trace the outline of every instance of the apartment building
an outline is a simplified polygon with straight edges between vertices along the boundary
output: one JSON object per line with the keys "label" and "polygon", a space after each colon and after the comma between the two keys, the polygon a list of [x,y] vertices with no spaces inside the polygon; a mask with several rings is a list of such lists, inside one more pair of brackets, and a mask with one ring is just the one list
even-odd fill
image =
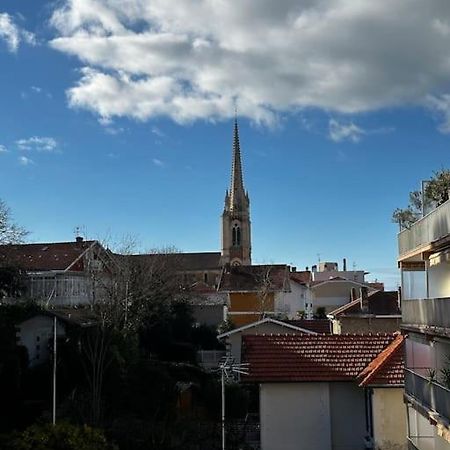
{"label": "apartment building", "polygon": [[408,441],[410,449],[427,450],[450,450],[450,202],[449,200],[420,219],[409,228],[400,232],[398,236],[399,255],[398,259],[401,272],[402,286],[402,332],[407,335],[406,343],[405,398],[408,421]]}

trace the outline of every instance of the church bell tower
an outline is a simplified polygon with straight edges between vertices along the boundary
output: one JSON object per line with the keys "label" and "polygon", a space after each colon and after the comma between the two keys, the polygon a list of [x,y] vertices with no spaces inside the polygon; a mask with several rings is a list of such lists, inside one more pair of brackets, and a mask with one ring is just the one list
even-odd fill
{"label": "church bell tower", "polygon": [[232,156],[232,164],[230,189],[226,191],[224,210],[222,216],[222,257],[221,261],[223,265],[228,263],[232,265],[251,265],[251,232],[249,202],[248,192],[245,192],[244,187],[242,170],[241,157],[237,119],[235,119],[234,128]]}

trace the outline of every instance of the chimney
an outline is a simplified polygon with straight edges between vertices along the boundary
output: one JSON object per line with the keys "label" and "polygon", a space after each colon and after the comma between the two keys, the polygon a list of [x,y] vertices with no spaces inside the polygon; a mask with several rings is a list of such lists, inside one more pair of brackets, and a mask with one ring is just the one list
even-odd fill
{"label": "chimney", "polygon": [[367,313],[369,312],[368,291],[368,288],[366,287],[361,287],[360,290],[360,298],[361,312],[366,314]]}
{"label": "chimney", "polygon": [[291,268],[291,272],[297,272],[297,267],[296,266],[292,266]]}
{"label": "chimney", "polygon": [[357,296],[356,289],[357,288],[353,287],[352,286],[350,296],[350,300],[351,302],[355,300],[356,300]]}
{"label": "chimney", "polygon": [[346,258],[343,258],[343,270],[344,272],[347,271],[347,263]]}
{"label": "chimney", "polygon": [[76,242],[79,243],[83,242],[83,237],[81,236],[76,236]]}

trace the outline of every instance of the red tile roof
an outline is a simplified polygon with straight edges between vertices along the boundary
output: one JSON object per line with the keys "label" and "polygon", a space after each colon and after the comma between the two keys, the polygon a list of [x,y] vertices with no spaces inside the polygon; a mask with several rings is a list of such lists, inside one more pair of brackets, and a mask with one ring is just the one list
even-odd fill
{"label": "red tile roof", "polygon": [[253,265],[251,266],[233,266],[228,269],[225,268],[222,274],[218,289],[219,291],[230,292],[252,292],[259,291],[267,283],[268,290],[272,292],[283,290],[287,284],[289,274],[287,265]]}
{"label": "red tile roof", "polygon": [[368,386],[404,386],[404,344],[405,338],[403,335],[399,334],[392,343],[381,352],[363,371],[358,377],[360,383],[359,385],[363,387]]}
{"label": "red tile roof", "polygon": [[277,382],[350,381],[354,380],[372,360],[394,340],[394,335],[390,334],[360,335],[251,335],[243,336],[243,362],[249,363],[249,375],[241,377],[243,381],[260,382]]}
{"label": "red tile roof", "polygon": [[[27,271],[65,270],[72,264],[92,245],[97,241],[88,241],[74,242],[48,243],[22,244],[18,245],[0,245],[0,264],[15,264]],[[83,263],[81,260],[70,270],[83,270]]]}
{"label": "red tile roof", "polygon": [[[377,291],[368,295],[368,312],[363,314],[382,315],[402,315],[398,303],[398,291]],[[345,315],[349,315],[353,316],[362,315],[360,298],[357,299],[342,306],[331,312],[329,315],[335,316]]]}
{"label": "red tile roof", "polygon": [[318,333],[327,334],[331,334],[331,321],[327,319],[315,319],[311,320],[303,319],[298,320],[285,320],[286,323],[305,329]]}

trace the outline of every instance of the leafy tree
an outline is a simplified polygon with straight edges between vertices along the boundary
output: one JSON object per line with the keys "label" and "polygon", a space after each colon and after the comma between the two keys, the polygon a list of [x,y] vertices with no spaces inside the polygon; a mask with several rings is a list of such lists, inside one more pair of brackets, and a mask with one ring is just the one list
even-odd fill
{"label": "leafy tree", "polygon": [[317,319],[325,319],[327,318],[326,311],[325,307],[318,307],[316,310],[316,314],[313,316]]}
{"label": "leafy tree", "polygon": [[99,430],[85,426],[77,426],[66,423],[59,423],[54,426],[51,424],[35,424],[28,428],[11,440],[8,450],[106,450],[111,450],[113,448],[107,441],[103,433]]}
{"label": "leafy tree", "polygon": [[433,174],[433,178],[430,180],[425,189],[425,196],[429,199],[436,203],[436,207],[437,206],[441,205],[449,199],[450,181],[450,170],[445,169],[441,169]]}
{"label": "leafy tree", "polygon": [[433,177],[427,182],[422,196],[422,191],[412,191],[409,195],[409,204],[407,208],[403,209],[399,208],[395,209],[392,215],[392,222],[399,224],[400,231],[401,229],[408,228],[420,218],[422,213],[423,208],[432,205],[438,206],[449,200],[450,180],[450,170],[446,169],[442,169],[433,173]]}
{"label": "leafy tree", "polygon": [[25,407],[23,403],[25,378],[24,376],[28,363],[28,356],[25,347],[17,346],[16,331],[16,325],[42,311],[36,304],[30,303],[29,304],[13,305],[0,305],[0,414],[0,431],[6,431],[18,425],[22,425],[26,415]]}
{"label": "leafy tree", "polygon": [[20,243],[24,241],[28,233],[25,229],[13,222],[10,209],[4,201],[0,199],[0,245]]}
{"label": "leafy tree", "polygon": [[409,228],[411,225],[417,221],[419,213],[414,211],[411,207],[404,209],[396,208],[392,215],[392,222],[399,224],[399,229],[401,230],[405,228]]}
{"label": "leafy tree", "polygon": [[9,265],[0,266],[0,300],[6,297],[16,298],[21,296],[24,292],[26,288],[26,272],[18,267],[14,265]]}

